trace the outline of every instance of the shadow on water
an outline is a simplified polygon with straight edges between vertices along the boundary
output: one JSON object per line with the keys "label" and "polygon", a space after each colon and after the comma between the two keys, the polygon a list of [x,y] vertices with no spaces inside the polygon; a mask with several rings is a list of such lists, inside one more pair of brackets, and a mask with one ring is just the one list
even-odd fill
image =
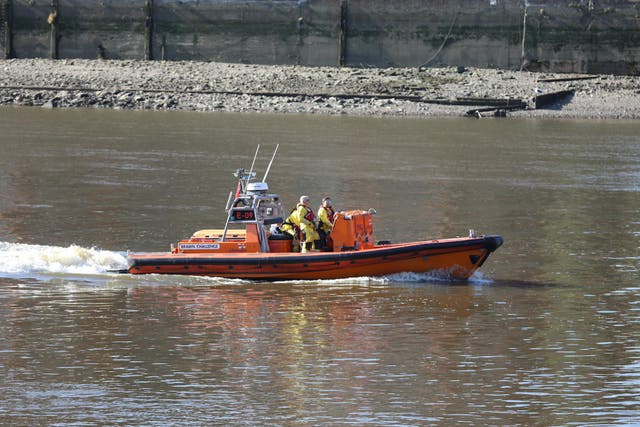
{"label": "shadow on water", "polygon": [[561,285],[556,283],[535,281],[502,279],[477,281],[467,280],[424,279],[426,280],[408,282],[406,281],[392,281],[388,284],[395,288],[404,288],[423,289],[432,288],[436,289],[457,288],[463,288],[467,287],[474,288],[499,289],[517,288],[518,289],[544,289],[561,287]]}
{"label": "shadow on water", "polygon": [[560,284],[550,282],[519,280],[502,279],[498,279],[491,282],[491,286],[495,287],[506,288],[553,288],[561,286]]}
{"label": "shadow on water", "polygon": [[468,279],[457,279],[425,273],[402,273],[378,279],[398,287],[415,287],[438,286],[449,287],[454,286],[458,287],[471,286],[502,288],[547,288],[560,286],[561,284],[545,281],[514,279],[494,279],[485,275],[480,272],[476,272],[473,276]]}

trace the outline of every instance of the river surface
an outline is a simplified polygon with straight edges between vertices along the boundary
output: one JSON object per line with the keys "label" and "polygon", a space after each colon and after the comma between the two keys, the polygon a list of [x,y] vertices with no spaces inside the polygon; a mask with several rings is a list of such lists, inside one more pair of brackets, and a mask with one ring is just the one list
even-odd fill
{"label": "river surface", "polygon": [[[0,110],[0,425],[154,425],[411,426],[438,425],[633,425],[640,422],[640,122],[438,119],[434,120],[266,115],[19,109]],[[473,228],[479,233],[501,234],[506,242],[468,283],[453,283],[426,275],[402,274],[383,278],[265,283],[192,277],[115,275],[107,271],[124,267],[126,250],[158,251],[198,229],[223,227],[226,198],[235,185],[233,170],[250,166],[257,144],[262,146],[255,168],[262,177],[277,142],[281,145],[267,181],[291,207],[301,194],[308,194],[316,206],[323,195],[331,195],[338,209],[375,208],[376,239],[398,241],[465,235]]]}

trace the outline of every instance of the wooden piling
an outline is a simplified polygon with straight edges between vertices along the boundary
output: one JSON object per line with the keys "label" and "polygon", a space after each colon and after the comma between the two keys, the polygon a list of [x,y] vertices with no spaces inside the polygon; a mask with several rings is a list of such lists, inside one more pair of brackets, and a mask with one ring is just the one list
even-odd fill
{"label": "wooden piling", "polygon": [[13,46],[13,7],[12,0],[4,0],[2,6],[3,10],[4,22],[3,34],[4,44],[4,50],[3,55],[4,59],[9,59],[14,57]]}
{"label": "wooden piling", "polygon": [[154,26],[153,17],[153,0],[145,0],[144,8],[145,14],[145,22],[144,45],[144,54],[145,60],[153,60],[153,24]]}
{"label": "wooden piling", "polygon": [[297,34],[298,36],[296,48],[296,64],[301,66],[302,60],[302,56],[301,54],[304,43],[304,37],[303,33],[304,29],[304,19],[301,12],[298,18],[297,23],[297,30],[298,28]]}
{"label": "wooden piling", "polygon": [[525,49],[526,35],[527,17],[527,13],[528,1],[524,0],[524,8],[522,29],[521,50],[521,61],[520,72],[521,70],[522,72],[525,67]]}
{"label": "wooden piling", "polygon": [[340,7],[340,24],[339,47],[339,65],[343,67],[346,63],[347,36],[348,28],[348,0],[341,0]]}
{"label": "wooden piling", "polygon": [[58,23],[59,19],[59,4],[58,0],[51,0],[51,11],[48,17],[47,21],[50,25],[51,28],[50,33],[50,53],[49,55],[50,59],[59,59],[59,27]]}

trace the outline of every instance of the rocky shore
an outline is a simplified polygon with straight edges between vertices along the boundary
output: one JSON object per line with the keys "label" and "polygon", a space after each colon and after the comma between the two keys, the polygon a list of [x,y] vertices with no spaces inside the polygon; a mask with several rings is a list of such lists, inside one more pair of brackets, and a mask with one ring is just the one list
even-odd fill
{"label": "rocky shore", "polygon": [[377,69],[254,65],[200,62],[74,60],[13,59],[0,61],[0,105],[64,108],[80,107],[93,108],[324,114],[430,117],[463,116],[468,111],[482,106],[456,105],[460,99],[506,99],[523,100],[533,108],[535,95],[567,90],[575,91],[573,96],[545,108],[507,111],[509,117],[529,117],[603,119],[640,119],[640,77],[620,76],[587,76],[533,73],[503,70],[468,68],[399,68]]}

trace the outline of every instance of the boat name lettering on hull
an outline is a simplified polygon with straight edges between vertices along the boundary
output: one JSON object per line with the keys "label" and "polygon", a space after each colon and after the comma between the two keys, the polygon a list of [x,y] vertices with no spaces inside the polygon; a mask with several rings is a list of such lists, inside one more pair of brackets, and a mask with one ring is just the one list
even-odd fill
{"label": "boat name lettering on hull", "polygon": [[213,243],[215,244],[181,244],[180,247],[181,250],[200,250],[204,249],[215,250],[219,250],[221,246],[217,243]]}

